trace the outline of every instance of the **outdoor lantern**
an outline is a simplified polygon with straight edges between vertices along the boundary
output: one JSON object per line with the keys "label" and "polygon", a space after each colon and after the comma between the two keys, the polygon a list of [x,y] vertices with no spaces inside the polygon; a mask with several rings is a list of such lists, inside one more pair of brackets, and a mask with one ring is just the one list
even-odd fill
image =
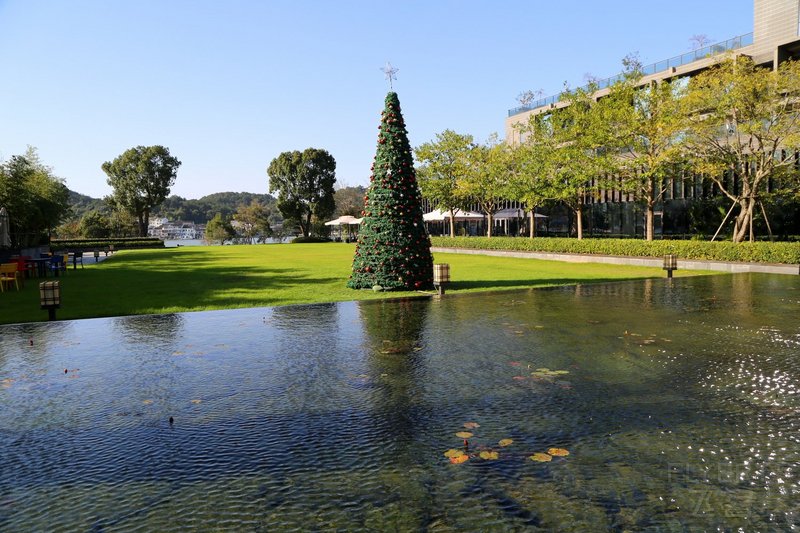
{"label": "outdoor lantern", "polygon": [[98,249],[95,249],[93,253],[95,259],[95,263],[97,263],[99,259],[99,255],[100,253]]}
{"label": "outdoor lantern", "polygon": [[450,281],[450,275],[449,264],[433,264],[433,282],[440,296],[444,295],[446,286]]}
{"label": "outdoor lantern", "polygon": [[46,281],[39,284],[41,309],[48,309],[48,320],[52,321],[55,320],[55,309],[60,308],[60,281]]}
{"label": "outdoor lantern", "polygon": [[673,254],[668,254],[664,256],[664,260],[663,269],[667,271],[667,277],[672,279],[672,274],[673,270],[677,270],[677,256]]}

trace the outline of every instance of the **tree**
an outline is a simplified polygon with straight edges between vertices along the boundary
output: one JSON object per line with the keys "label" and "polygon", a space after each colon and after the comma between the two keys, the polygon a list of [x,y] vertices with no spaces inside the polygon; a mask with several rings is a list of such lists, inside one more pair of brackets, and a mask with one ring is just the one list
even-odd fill
{"label": "tree", "polygon": [[356,289],[372,288],[416,290],[433,288],[433,262],[430,250],[430,240],[424,226],[420,192],[417,183],[411,150],[397,94],[390,91],[385,100],[385,107],[382,113],[377,149],[370,179],[370,186],[365,197],[363,220],[359,232],[350,279],[346,286]]}
{"label": "tree", "polygon": [[506,143],[498,141],[494,134],[486,144],[473,145],[467,155],[467,163],[464,174],[459,180],[459,186],[464,195],[478,204],[487,217],[487,236],[492,237],[493,221],[493,216],[500,207],[501,198],[507,197],[509,179],[513,171],[512,148]]}
{"label": "tree", "polygon": [[302,152],[296,151],[282,153],[270,162],[267,172],[269,179],[270,192],[278,192],[278,207],[284,218],[296,222],[300,227],[303,236],[310,236],[312,227],[312,217],[322,220],[329,217],[335,211],[334,192],[336,162],[326,150],[309,148]]}
{"label": "tree", "polygon": [[226,240],[232,239],[237,235],[231,224],[229,219],[224,217],[218,212],[207,224],[205,232],[205,240],[209,242],[218,242],[223,245]]}
{"label": "tree", "polygon": [[80,232],[84,238],[108,238],[111,234],[111,221],[107,216],[97,211],[92,211],[83,216],[80,222]]}
{"label": "tree", "polygon": [[465,206],[466,201],[464,193],[459,184],[459,179],[463,178],[466,172],[469,152],[475,144],[471,135],[457,133],[449,129],[436,135],[436,141],[424,143],[415,149],[415,154],[419,163],[418,174],[419,186],[423,196],[430,201],[433,208],[450,213],[450,236],[455,238],[455,211]]}
{"label": "tree", "polygon": [[42,164],[34,147],[29,147],[24,155],[14,155],[6,162],[0,162],[0,205],[6,207],[9,215],[12,247],[23,247],[46,242],[51,229],[56,228],[69,213],[69,190],[60,178],[54,177],[52,169]]}
{"label": "tree", "polygon": [[527,125],[521,128],[523,142],[512,147],[512,170],[506,188],[509,200],[515,200],[521,203],[530,216],[529,233],[530,238],[535,238],[535,209],[548,199],[547,177],[550,173],[550,160],[555,147],[546,141],[552,138],[548,115],[531,115]]}
{"label": "tree", "polygon": [[569,104],[565,107],[553,111],[550,118],[553,136],[556,148],[552,154],[552,171],[549,177],[548,196],[561,201],[571,209],[575,216],[575,225],[576,235],[579,240],[583,238],[583,211],[587,197],[598,192],[601,186],[600,178],[605,175],[611,166],[610,162],[615,155],[608,147],[612,137],[611,125],[605,122],[596,101],[592,96],[597,90],[596,83],[590,83],[587,87],[565,92],[563,99]]}
{"label": "tree", "polygon": [[246,238],[248,243],[252,243],[256,237],[260,243],[264,240],[272,235],[272,231],[269,220],[271,214],[271,210],[254,199],[249,205],[242,205],[238,207],[235,217],[235,219],[239,224],[241,234]]}
{"label": "tree", "polygon": [[613,86],[610,95],[599,103],[606,111],[603,119],[614,126],[614,135],[607,146],[619,154],[617,158],[610,161],[613,167],[612,171],[621,178],[620,188],[625,192],[631,193],[645,205],[645,236],[647,241],[653,241],[655,206],[662,201],[672,176],[679,175],[683,158],[682,149],[686,122],[681,103],[684,85],[680,81],[673,83],[666,81],[651,83],[643,87],[637,85],[641,75],[635,70],[628,79]]}
{"label": "tree", "polygon": [[129,149],[112,161],[103,163],[102,169],[109,177],[107,181],[113,190],[110,203],[127,211],[137,218],[139,236],[147,236],[150,212],[166,199],[175,180],[181,162],[170,154],[166,147],[157,145],[148,147],[140,146]]}
{"label": "tree", "polygon": [[366,188],[362,186],[356,186],[354,187],[341,187],[336,190],[334,196],[336,208],[334,216],[341,216],[346,215],[353,216],[357,218],[361,216],[361,211],[363,210],[364,196],[366,192]]}
{"label": "tree", "polygon": [[692,157],[695,168],[710,179],[733,204],[731,208],[738,207],[732,238],[733,242],[742,242],[749,236],[749,241],[754,241],[753,220],[757,208],[764,209],[761,202],[768,181],[791,188],[798,180],[796,152],[800,147],[800,117],[797,112],[797,102],[800,97],[800,62],[786,61],[776,70],[759,67],[747,56],[733,56],[691,79],[685,101],[690,118],[687,151]]}

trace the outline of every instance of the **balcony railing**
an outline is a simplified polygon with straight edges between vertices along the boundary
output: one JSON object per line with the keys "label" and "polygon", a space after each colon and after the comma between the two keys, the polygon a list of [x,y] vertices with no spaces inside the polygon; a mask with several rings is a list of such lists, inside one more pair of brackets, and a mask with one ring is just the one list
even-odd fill
{"label": "balcony railing", "polygon": [[[645,66],[641,69],[642,75],[650,75],[665,71],[674,67],[678,67],[695,62],[695,61],[747,46],[753,44],[753,33],[748,33],[677,56]],[[516,107],[508,111],[509,117],[558,102],[562,98],[562,93],[536,100],[527,105]],[[608,88],[624,78],[623,73],[596,82],[598,89]],[[588,85],[580,88],[587,91]]]}

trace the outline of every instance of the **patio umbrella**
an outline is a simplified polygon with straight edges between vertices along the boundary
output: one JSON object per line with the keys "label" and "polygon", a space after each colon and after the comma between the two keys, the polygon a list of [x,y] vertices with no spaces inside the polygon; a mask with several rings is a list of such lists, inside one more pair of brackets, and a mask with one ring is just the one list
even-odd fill
{"label": "patio umbrella", "polygon": [[9,231],[10,223],[9,216],[5,207],[0,207],[0,246],[5,247],[11,247],[11,241]]}

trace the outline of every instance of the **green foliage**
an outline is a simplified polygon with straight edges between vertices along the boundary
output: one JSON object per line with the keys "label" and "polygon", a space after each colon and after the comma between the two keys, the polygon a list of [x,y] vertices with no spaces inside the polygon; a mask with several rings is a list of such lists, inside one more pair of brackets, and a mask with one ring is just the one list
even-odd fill
{"label": "green foliage", "polygon": [[335,209],[334,192],[336,162],[328,152],[322,149],[308,148],[302,152],[296,151],[282,153],[271,162],[267,170],[269,181],[270,192],[278,192],[278,207],[284,218],[294,221],[298,224],[304,236],[309,236],[312,228],[312,217],[322,220],[332,215]]}
{"label": "green foliage", "polygon": [[30,146],[24,156],[12,156],[7,162],[0,162],[0,206],[5,206],[9,214],[11,239],[13,248],[39,244],[47,241],[49,231],[57,226],[69,213],[69,192],[62,180],[54,176],[50,168],[41,163],[35,149]]}
{"label": "green foliage", "polygon": [[272,235],[272,230],[269,220],[272,213],[271,209],[254,199],[249,205],[240,205],[237,209],[235,216],[235,220],[238,224],[238,228],[237,233],[246,238],[247,242],[252,242],[254,238],[261,242]]}
{"label": "green foliage", "polygon": [[218,212],[207,224],[205,232],[205,240],[211,242],[216,242],[223,245],[226,240],[231,240],[236,236],[236,232],[232,226],[229,218],[223,216]]}
{"label": "green foliage", "polygon": [[111,234],[111,222],[108,216],[96,211],[92,211],[83,216],[80,222],[80,230],[83,237],[93,239],[109,238]]}
{"label": "green foliage", "polygon": [[324,237],[314,236],[301,236],[295,238],[290,242],[294,244],[315,243],[328,243],[333,242],[329,239]]}
{"label": "green foliage", "polygon": [[385,289],[402,289],[411,290],[432,288],[433,266],[429,240],[422,217],[421,197],[418,189],[411,151],[397,94],[391,91],[387,96],[382,114],[376,154],[370,179],[370,186],[365,198],[364,216],[359,232],[350,279],[347,286],[356,289],[367,289],[379,286]]}
{"label": "green foliage", "polygon": [[592,239],[578,240],[566,238],[547,238],[527,239],[500,237],[491,239],[475,237],[466,238],[462,237],[453,238],[431,237],[433,246],[447,248],[458,248],[492,250],[529,251],[555,253],[569,253],[640,257],[662,257],[667,254],[675,254],[681,259],[713,260],[720,261],[800,264],[800,242],[760,242],[736,244],[731,242],[689,241],[667,240],[646,241],[630,239]]}
{"label": "green foliage", "polygon": [[[459,134],[449,129],[436,135],[436,141],[424,143],[414,150],[419,166],[417,170],[417,174],[420,190],[424,198],[428,199],[434,208],[452,214],[455,210],[464,208],[468,202],[466,195],[458,181],[465,176],[470,150],[475,146],[472,135]],[[451,236],[454,236],[454,220],[451,216],[450,221]]]}
{"label": "green foliage", "polygon": [[104,250],[110,246],[113,246],[115,250],[128,249],[153,248],[163,248],[164,244],[163,240],[152,237],[135,237],[131,238],[88,239],[51,239],[50,246],[52,250],[65,250],[91,251],[95,249]]}
{"label": "green foliage", "polygon": [[796,162],[796,152],[800,147],[800,131],[797,120],[797,100],[800,95],[800,61],[786,61],[776,70],[760,67],[746,56],[734,56],[690,79],[687,97],[682,101],[693,120],[689,121],[688,152],[695,170],[708,176],[725,196],[738,208],[732,237],[732,241],[754,240],[752,224],[766,191],[768,181],[773,179],[773,189],[796,190],[800,184],[800,174]]}
{"label": "green foliage", "polygon": [[152,210],[167,198],[171,187],[175,181],[180,161],[171,155],[166,147],[156,145],[147,147],[139,146],[129,149],[112,161],[103,163],[101,168],[109,176],[107,181],[114,191],[108,201],[116,207],[124,210],[137,217],[139,236],[147,236],[149,217]]}
{"label": "green foliage", "polygon": [[336,209],[332,217],[336,218],[345,215],[353,216],[359,218],[363,209],[364,203],[364,198],[367,188],[359,185],[354,187],[343,187],[335,191],[334,197]]}

